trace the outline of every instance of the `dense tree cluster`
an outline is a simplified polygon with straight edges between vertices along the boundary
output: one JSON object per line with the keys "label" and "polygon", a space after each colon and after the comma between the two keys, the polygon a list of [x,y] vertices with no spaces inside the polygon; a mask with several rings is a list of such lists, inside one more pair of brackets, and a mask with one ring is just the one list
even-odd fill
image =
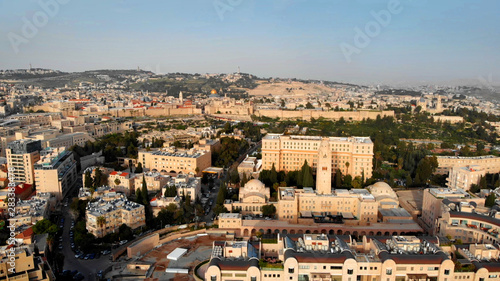
{"label": "dense tree cluster", "polygon": [[247,140],[242,140],[226,137],[220,138],[221,145],[221,149],[213,152],[212,155],[212,165],[219,167],[228,167],[246,151],[248,150],[249,146]]}
{"label": "dense tree cluster", "polygon": [[139,143],[137,139],[140,133],[133,131],[131,132],[127,131],[126,132],[117,134],[108,134],[99,139],[94,142],[88,141],[83,147],[76,145],[73,146],[69,149],[74,152],[77,160],[81,157],[89,155],[95,152],[103,151],[103,155],[107,163],[112,163],[117,162],[117,157],[122,157],[137,158],[138,154],[138,149]]}

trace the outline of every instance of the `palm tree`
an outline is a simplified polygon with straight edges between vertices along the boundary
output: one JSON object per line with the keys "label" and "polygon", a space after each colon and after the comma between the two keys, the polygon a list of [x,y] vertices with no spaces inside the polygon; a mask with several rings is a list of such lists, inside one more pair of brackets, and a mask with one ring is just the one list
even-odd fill
{"label": "palm tree", "polygon": [[52,252],[52,248],[55,241],[54,236],[50,235],[49,235],[46,240],[46,242],[49,247],[49,251]]}
{"label": "palm tree", "polygon": [[106,221],[105,217],[101,216],[99,216],[96,221],[98,226],[101,228],[100,235],[101,233],[101,239],[104,235],[103,234],[103,227],[105,226],[106,222]]}

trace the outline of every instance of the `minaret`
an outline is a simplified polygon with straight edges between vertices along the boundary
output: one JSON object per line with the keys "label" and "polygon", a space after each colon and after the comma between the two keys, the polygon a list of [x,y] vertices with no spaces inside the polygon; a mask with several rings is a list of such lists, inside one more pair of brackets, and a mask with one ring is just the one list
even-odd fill
{"label": "minaret", "polygon": [[182,105],[183,103],[183,96],[182,91],[180,91],[179,96],[179,101]]}
{"label": "minaret", "polygon": [[316,174],[317,175],[316,184],[316,192],[319,194],[331,194],[332,169],[332,153],[330,149],[330,145],[329,138],[323,138],[320,145],[318,153],[318,162]]}

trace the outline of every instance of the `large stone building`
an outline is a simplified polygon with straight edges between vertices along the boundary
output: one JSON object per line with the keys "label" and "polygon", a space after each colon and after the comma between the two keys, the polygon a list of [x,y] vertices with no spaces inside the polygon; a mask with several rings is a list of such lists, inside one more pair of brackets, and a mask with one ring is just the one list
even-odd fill
{"label": "large stone building", "polygon": [[500,172],[500,157],[489,155],[487,156],[471,157],[449,156],[436,156],[438,163],[438,168],[436,169],[436,173],[441,174],[446,174],[450,172],[451,168],[456,167],[478,166],[482,168],[486,173],[496,173]]}
{"label": "large stone building", "polygon": [[57,148],[47,148],[41,151],[41,158],[35,165],[35,179],[36,187],[38,191],[50,193],[54,195],[60,200],[67,195],[70,190],[75,186],[78,176],[76,167],[77,163],[71,151],[67,150],[63,147]]}
{"label": "large stone building", "polygon": [[331,159],[331,166],[325,165],[320,168],[331,170],[332,174],[338,169],[344,175],[348,174],[354,177],[358,176],[368,178],[372,177],[373,162],[373,143],[369,137],[329,137],[307,136],[288,136],[276,134],[268,134],[263,138],[262,145],[262,153],[263,169],[271,169],[273,164],[278,171],[291,171],[300,170],[305,161],[316,171],[321,158]]}
{"label": "large stone building", "polygon": [[443,211],[442,204],[443,200],[449,200],[463,202],[475,202],[475,204],[484,206],[484,198],[471,197],[470,194],[461,189],[435,188],[429,188],[424,190],[423,195],[422,211],[422,215],[419,221],[428,234],[434,235],[438,232],[437,223],[438,219],[442,217]]}
{"label": "large stone building", "polygon": [[444,199],[441,204],[442,214],[437,220],[436,233],[442,236],[450,236],[454,239],[459,239],[464,243],[477,243],[500,244],[500,213],[496,208],[492,209],[479,205],[475,202],[471,202],[449,199]]}
{"label": "large stone building", "polygon": [[29,184],[35,184],[34,169],[35,163],[40,160],[40,150],[42,150],[41,142],[38,140],[23,139],[21,140],[17,140],[9,143],[6,150],[7,162],[9,169],[15,169],[10,172],[14,175],[13,179],[17,182],[23,182]]}
{"label": "large stone building", "polygon": [[174,148],[162,150],[150,151],[143,150],[139,151],[138,159],[142,164],[143,168],[153,171],[163,172],[161,173],[186,174],[190,173],[199,176],[203,170],[211,166],[211,155],[210,151],[198,150],[193,149],[189,150],[179,150]]}
{"label": "large stone building", "polygon": [[102,197],[96,198],[97,201],[89,202],[86,212],[86,227],[88,231],[97,237],[103,237],[108,234],[117,231],[122,224],[125,224],[133,229],[140,227],[145,225],[145,211],[143,205],[128,200],[123,195],[117,194],[115,198],[108,198],[109,200],[105,200],[106,198]]}
{"label": "large stone building", "polygon": [[[346,190],[342,189],[330,190],[326,193],[321,193],[309,187],[298,189],[291,187],[280,187],[278,194],[278,202],[271,202],[269,196],[270,191],[258,180],[254,179],[248,182],[244,187],[240,188],[239,201],[226,200],[224,206],[231,211],[239,210],[239,214],[220,214],[219,219],[219,228],[234,231],[236,235],[246,237],[254,235],[258,232],[273,234],[299,233],[319,231],[332,234],[339,234],[346,233],[360,235],[416,233],[422,232],[421,227],[414,222],[410,214],[404,210],[399,208],[398,199],[390,186],[382,182],[374,184],[367,189],[358,189]],[[276,206],[276,218],[264,220],[256,217],[262,214],[262,207],[270,204]]]}
{"label": "large stone building", "polygon": [[[224,205],[227,209],[231,211],[236,210],[240,210],[240,213],[244,215],[258,215],[262,214],[262,207],[269,204],[270,194],[270,189],[264,185],[261,181],[256,179],[252,179],[239,189],[239,201],[226,200]],[[270,204],[278,205],[275,202]]]}
{"label": "large stone building", "polygon": [[447,179],[447,187],[454,189],[458,189],[469,190],[472,184],[479,184],[480,179],[486,175],[486,172],[481,166],[475,165],[474,166],[458,167],[452,167],[450,171],[449,175]]}
{"label": "large stone building", "polygon": [[[402,281],[433,280],[437,281],[470,280],[478,281],[497,280],[500,273],[499,252],[498,248],[490,244],[480,245],[471,245],[458,248],[453,246],[451,250],[441,249],[439,239],[432,237],[400,236],[385,237],[367,236],[358,241],[349,236],[315,234],[287,235],[279,238],[277,243],[273,244],[250,241],[214,241],[211,258],[205,274],[205,280],[216,281],[242,280],[249,281],[283,281],[287,280],[336,281]],[[455,270],[455,261],[449,251],[457,252],[464,257],[461,262],[471,264],[476,270]]]}

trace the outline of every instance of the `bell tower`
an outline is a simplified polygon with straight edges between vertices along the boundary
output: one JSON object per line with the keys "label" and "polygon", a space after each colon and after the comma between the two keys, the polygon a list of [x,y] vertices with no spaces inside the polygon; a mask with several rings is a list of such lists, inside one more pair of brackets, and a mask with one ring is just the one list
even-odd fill
{"label": "bell tower", "polygon": [[323,138],[320,145],[318,153],[318,162],[316,174],[317,175],[316,182],[316,192],[319,194],[331,194],[332,169],[332,151],[331,153],[329,138]]}

